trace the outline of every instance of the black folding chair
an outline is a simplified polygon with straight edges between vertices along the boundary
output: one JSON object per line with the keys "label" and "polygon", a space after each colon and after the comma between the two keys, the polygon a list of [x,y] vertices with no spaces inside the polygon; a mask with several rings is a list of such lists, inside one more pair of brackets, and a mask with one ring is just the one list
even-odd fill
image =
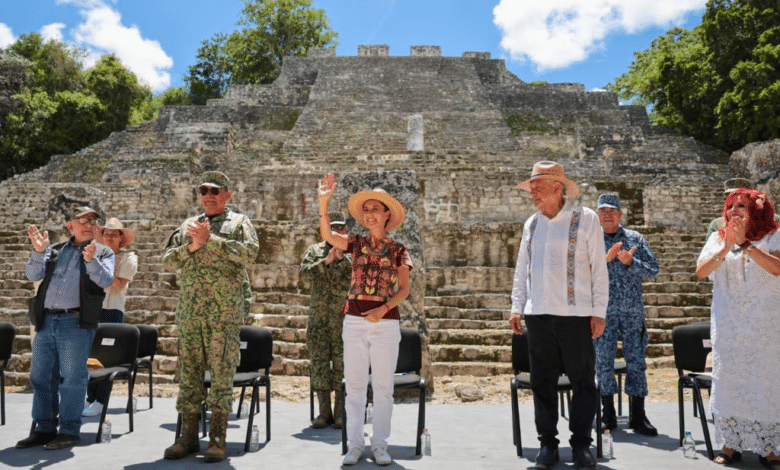
{"label": "black folding chair", "polygon": [[128,384],[128,397],[126,409],[129,417],[129,432],[134,432],[132,407],[133,395],[133,378],[140,336],[139,330],[135,325],[119,323],[102,323],[98,327],[94,338],[90,357],[99,360],[104,368],[89,370],[90,383],[109,381],[109,391],[101,415],[97,434],[96,442],[100,442],[102,435],[102,425],[105,420],[110,400],[110,394],[114,380],[126,380]]}
{"label": "black folding chair", "polygon": [[678,406],[680,437],[679,442],[681,447],[685,425],[684,420],[684,408],[683,389],[692,389],[694,412],[695,417],[697,413],[700,418],[708,454],[710,460],[714,459],[714,454],[703,404],[702,389],[711,390],[712,386],[712,376],[706,372],[706,365],[707,355],[711,352],[712,348],[710,341],[710,322],[705,322],[689,325],[682,325],[674,327],[672,335],[675,362],[678,372]]}
{"label": "black folding chair", "polygon": [[[512,364],[514,375],[510,381],[512,416],[513,444],[516,446],[517,456],[523,456],[518,396],[518,389],[531,390],[530,375],[530,356],[527,335],[512,334]],[[558,379],[557,390],[560,395],[561,404],[563,408],[563,393],[568,397],[572,390],[571,383],[566,375],[561,375]],[[597,406],[596,427],[596,435],[597,457],[601,458],[602,452],[600,435],[601,431],[600,406]]]}
{"label": "black folding chair", "polygon": [[[416,434],[416,455],[421,455],[421,440],[422,432],[425,426],[425,395],[426,383],[425,378],[421,376],[422,360],[422,339],[420,333],[415,329],[402,327],[398,358],[394,378],[394,390],[419,390],[418,420]],[[347,453],[347,419],[345,403],[346,399],[346,380],[342,379],[342,407],[345,424],[342,428],[342,455]],[[367,387],[371,387],[371,377]]]}
{"label": "black folding chair", "polygon": [[[270,369],[273,362],[273,341],[271,332],[265,328],[253,326],[242,326],[239,333],[241,343],[240,356],[240,361],[233,378],[233,387],[242,387],[238,408],[237,417],[240,417],[240,410],[247,387],[252,387],[252,391],[245,444],[245,452],[249,451],[250,442],[254,416],[259,410],[259,386],[265,387],[266,409],[266,442],[271,440],[271,392]],[[204,401],[202,405],[203,431],[205,436],[206,399],[211,383],[211,374],[206,370],[204,381]],[[181,430],[181,415],[179,415],[177,424],[176,439],[179,435]]]}
{"label": "black folding chair", "polygon": [[156,353],[158,340],[158,333],[157,328],[149,325],[137,324],[136,326],[140,333],[140,339],[136,361],[132,380],[135,385],[138,369],[149,369],[149,408],[153,408],[153,361]]}
{"label": "black folding chair", "polygon": [[11,357],[13,344],[16,332],[14,325],[8,322],[0,322],[0,418],[0,425],[5,425],[5,376],[4,371]]}

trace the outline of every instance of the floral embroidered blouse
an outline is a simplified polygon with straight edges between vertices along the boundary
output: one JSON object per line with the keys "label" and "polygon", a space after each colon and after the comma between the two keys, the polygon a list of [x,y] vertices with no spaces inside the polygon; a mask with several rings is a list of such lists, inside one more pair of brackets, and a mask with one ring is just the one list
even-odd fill
{"label": "floral embroidered blouse", "polygon": [[[350,289],[344,309],[345,314],[360,316],[365,312],[383,304],[399,290],[398,279],[398,267],[407,266],[412,270],[412,262],[406,247],[401,243],[392,239],[386,239],[374,249],[370,245],[370,237],[356,235],[350,236],[346,252],[352,253],[352,273]],[[400,319],[398,308],[394,307],[384,314],[383,319]]]}

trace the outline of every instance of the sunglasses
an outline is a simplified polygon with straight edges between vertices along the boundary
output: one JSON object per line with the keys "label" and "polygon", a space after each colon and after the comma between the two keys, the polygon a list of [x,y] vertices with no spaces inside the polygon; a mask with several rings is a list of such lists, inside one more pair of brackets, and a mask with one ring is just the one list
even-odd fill
{"label": "sunglasses", "polygon": [[79,217],[81,218],[73,219],[73,220],[77,221],[81,224],[83,225],[87,225],[88,224],[93,226],[97,225],[98,221],[97,219],[84,217]]}
{"label": "sunglasses", "polygon": [[207,187],[203,186],[199,188],[200,194],[203,196],[207,195],[209,192],[213,195],[215,196],[220,194],[221,188],[213,187]]}

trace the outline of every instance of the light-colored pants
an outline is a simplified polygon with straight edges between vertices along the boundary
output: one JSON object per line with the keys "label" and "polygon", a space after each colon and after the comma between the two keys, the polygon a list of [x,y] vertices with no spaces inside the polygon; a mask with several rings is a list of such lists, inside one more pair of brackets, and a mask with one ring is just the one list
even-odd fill
{"label": "light-colored pants", "polygon": [[390,434],[393,403],[393,378],[396,367],[401,336],[399,320],[381,320],[377,323],[368,322],[364,318],[351,315],[345,315],[342,337],[344,344],[344,357],[346,388],[347,436],[349,448],[363,449],[365,444],[364,437],[364,421],[370,365],[371,370],[373,394],[373,408],[371,450],[388,448],[387,440]]}

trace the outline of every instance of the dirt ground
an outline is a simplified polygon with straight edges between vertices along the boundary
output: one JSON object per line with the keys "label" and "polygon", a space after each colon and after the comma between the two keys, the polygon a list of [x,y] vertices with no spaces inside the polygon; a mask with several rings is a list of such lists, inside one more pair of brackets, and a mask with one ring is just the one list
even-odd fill
{"label": "dirt ground", "polygon": [[[488,377],[459,376],[451,377],[435,377],[434,393],[430,400],[431,404],[449,404],[468,403],[491,404],[510,404],[510,375]],[[656,368],[647,370],[649,393],[646,402],[675,402],[677,398],[677,370],[673,368]],[[271,389],[273,399],[299,403],[307,403],[309,399],[309,378],[302,376],[273,376]],[[155,384],[155,397],[175,397],[178,390],[178,384]],[[111,396],[127,396],[125,383],[118,383],[114,388]],[[148,396],[148,386],[140,382],[136,387],[134,394],[138,397]],[[521,402],[532,402],[530,391],[521,391],[519,398]],[[7,387],[8,392],[30,392],[23,387]],[[628,398],[623,397],[625,405]]]}

